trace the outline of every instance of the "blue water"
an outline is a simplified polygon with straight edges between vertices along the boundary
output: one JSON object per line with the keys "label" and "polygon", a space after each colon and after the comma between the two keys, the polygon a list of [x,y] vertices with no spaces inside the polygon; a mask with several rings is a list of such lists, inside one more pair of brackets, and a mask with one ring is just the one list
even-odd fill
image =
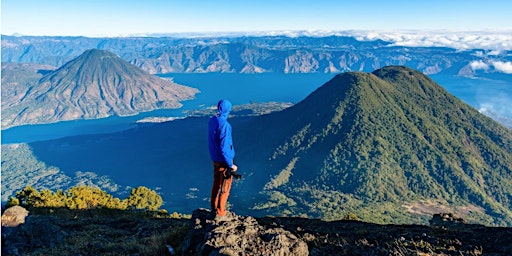
{"label": "blue water", "polygon": [[[87,134],[109,133],[128,129],[135,126],[135,122],[146,117],[181,117],[185,115],[182,111],[189,110],[202,109],[211,106],[215,106],[219,99],[229,99],[234,105],[256,102],[268,102],[272,101],[297,103],[326,82],[333,78],[334,74],[282,74],[278,73],[250,74],[205,73],[207,74],[166,74],[161,77],[172,77],[177,83],[197,88],[201,91],[195,99],[183,102],[183,107],[179,109],[168,109],[151,111],[132,116],[122,117],[116,116],[100,119],[67,121],[50,124],[21,126],[3,130],[1,136],[2,144],[29,142],[52,139],[63,137]],[[467,78],[454,76],[438,75],[431,76],[434,80],[454,95],[477,109],[486,108],[508,118],[512,118],[512,75],[496,74],[481,78]]]}
{"label": "blue water", "polygon": [[512,74],[504,74],[497,73],[493,74],[483,74],[482,76],[473,78],[468,78],[456,76],[438,75],[437,74],[430,77],[452,94],[464,101],[478,110],[490,111],[502,117],[510,119],[512,118]]}
{"label": "blue water", "polygon": [[277,73],[255,74],[204,73],[206,74],[172,74],[160,75],[164,77],[172,77],[176,83],[200,89],[195,99],[183,102],[183,107],[179,109],[165,109],[152,111],[124,117],[115,116],[99,119],[66,121],[50,124],[28,125],[2,130],[1,139],[1,144],[31,142],[85,134],[91,134],[108,133],[125,130],[136,126],[135,122],[147,117],[181,117],[185,115],[182,111],[201,109],[211,106],[215,106],[219,99],[229,99],[234,105],[258,102],[289,102],[296,103],[303,99],[314,90],[333,78],[334,74],[283,74]]}

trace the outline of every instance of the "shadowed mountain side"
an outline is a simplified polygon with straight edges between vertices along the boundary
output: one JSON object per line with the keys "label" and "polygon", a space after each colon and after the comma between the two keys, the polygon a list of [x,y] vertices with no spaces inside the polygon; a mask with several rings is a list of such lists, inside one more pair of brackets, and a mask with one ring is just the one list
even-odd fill
{"label": "shadowed mountain side", "polygon": [[[416,223],[429,217],[432,213],[408,211],[404,204],[414,205],[419,202],[429,204],[437,202],[459,209],[466,220],[488,224],[511,225],[512,218],[512,132],[477,111],[448,93],[425,75],[406,67],[388,67],[371,73],[349,72],[336,76],[299,103],[282,111],[254,117],[231,118],[236,154],[235,160],[245,178],[236,182],[229,201],[237,213],[259,216],[266,214],[304,216],[328,219],[339,219],[353,212],[362,220],[380,223]],[[211,170],[206,141],[207,118],[203,117],[141,127],[120,133],[76,137],[31,144],[35,155],[43,162],[62,168],[65,172],[90,171],[109,176],[122,185],[160,187],[168,208],[189,211],[194,208],[208,206]]]}
{"label": "shadowed mountain side", "polygon": [[52,66],[39,64],[27,63],[1,63],[1,109],[3,110],[18,103],[24,96],[27,90],[32,86],[36,85],[43,76],[55,70],[56,68]]}
{"label": "shadowed mountain side", "polygon": [[189,210],[197,208],[198,202],[192,202],[189,208],[186,203],[195,198],[194,193],[199,193],[202,199],[209,194],[210,184],[211,165],[208,153],[206,136],[207,132],[207,118],[190,118],[150,126],[143,125],[137,128],[117,133],[79,136],[47,141],[31,143],[30,145],[36,157],[48,165],[57,167],[67,174],[71,176],[77,171],[89,171],[102,175],[106,175],[122,186],[136,186],[141,185],[153,188],[161,188],[160,192],[165,201],[165,207],[174,210],[180,209]]}
{"label": "shadowed mountain side", "polygon": [[[157,189],[164,199],[166,208],[175,211],[189,212],[199,206],[208,207],[209,203],[203,201],[210,196],[212,177],[212,165],[208,151],[207,140],[207,125],[209,116],[205,117],[192,117],[162,123],[146,125],[140,125],[136,128],[116,133],[74,136],[54,140],[33,142],[29,144],[35,157],[49,166],[55,166],[69,176],[74,176],[77,171],[86,171],[93,172],[101,176],[106,175],[121,186],[146,186]],[[250,212],[249,208],[254,205],[254,198],[246,198],[236,199],[239,191],[246,191],[256,197],[259,187],[248,187],[243,184],[253,185],[252,178],[256,177],[263,183],[268,176],[266,170],[259,170],[255,172],[253,166],[263,165],[266,159],[259,157],[260,153],[244,150],[245,146],[235,141],[243,138],[246,131],[237,127],[244,127],[254,116],[247,117],[235,117],[229,119],[234,128],[233,134],[237,153],[236,160],[245,179],[234,182],[231,198],[237,204],[243,204],[246,210],[241,212]],[[254,137],[255,141],[259,141],[259,137]],[[242,160],[238,160],[238,155],[242,156]]]}

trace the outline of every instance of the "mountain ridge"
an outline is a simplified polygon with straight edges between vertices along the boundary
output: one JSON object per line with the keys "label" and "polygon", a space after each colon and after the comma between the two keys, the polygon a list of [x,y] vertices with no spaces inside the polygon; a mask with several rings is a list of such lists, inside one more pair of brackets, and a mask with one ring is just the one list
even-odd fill
{"label": "mountain ridge", "polygon": [[471,65],[475,60],[484,63],[495,61],[511,62],[509,51],[504,51],[498,55],[488,56],[485,49],[469,49],[462,51],[446,47],[415,47],[397,46],[381,40],[361,41],[354,37],[342,36],[311,37],[305,36],[294,37],[278,36],[207,37],[193,38],[155,37],[103,38],[69,37],[22,37],[2,36],[2,62],[32,62],[60,66],[88,49],[95,48],[110,51],[149,73],[155,74],[174,73],[230,72],[243,73],[277,72],[288,73],[336,73],[350,71],[360,71],[369,72],[388,65],[400,65],[409,66],[428,74],[473,75],[477,72]]}

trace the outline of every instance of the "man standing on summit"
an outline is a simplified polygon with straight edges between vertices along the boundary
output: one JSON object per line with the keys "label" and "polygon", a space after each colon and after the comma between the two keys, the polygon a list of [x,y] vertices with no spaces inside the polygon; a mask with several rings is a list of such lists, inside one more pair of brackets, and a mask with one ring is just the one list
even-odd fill
{"label": "man standing on summit", "polygon": [[208,140],[210,156],[213,162],[214,172],[214,176],[210,202],[212,211],[215,211],[216,216],[222,217],[226,215],[226,205],[232,182],[232,175],[229,175],[229,171],[235,172],[237,170],[237,166],[233,163],[233,160],[235,153],[232,140],[232,128],[227,119],[231,110],[232,104],[226,100],[220,100],[217,104],[218,114],[210,118],[208,126]]}

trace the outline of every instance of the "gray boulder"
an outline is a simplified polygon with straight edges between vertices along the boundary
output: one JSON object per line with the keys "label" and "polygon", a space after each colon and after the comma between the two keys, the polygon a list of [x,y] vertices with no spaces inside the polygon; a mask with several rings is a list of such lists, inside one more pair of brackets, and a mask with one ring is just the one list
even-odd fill
{"label": "gray boulder", "polygon": [[451,213],[437,213],[439,214],[434,214],[432,219],[430,221],[429,219],[430,226],[436,227],[435,226],[441,227],[444,226],[454,226],[468,223],[463,219]]}
{"label": "gray boulder", "polygon": [[181,253],[184,255],[257,255],[274,255],[279,256],[292,255],[296,256],[309,255],[308,247],[306,243],[290,232],[278,227],[266,228],[259,224],[255,218],[248,216],[238,216],[232,213],[228,213],[228,215],[217,219],[207,209],[197,209],[192,213],[193,228],[187,236],[181,247]]}

